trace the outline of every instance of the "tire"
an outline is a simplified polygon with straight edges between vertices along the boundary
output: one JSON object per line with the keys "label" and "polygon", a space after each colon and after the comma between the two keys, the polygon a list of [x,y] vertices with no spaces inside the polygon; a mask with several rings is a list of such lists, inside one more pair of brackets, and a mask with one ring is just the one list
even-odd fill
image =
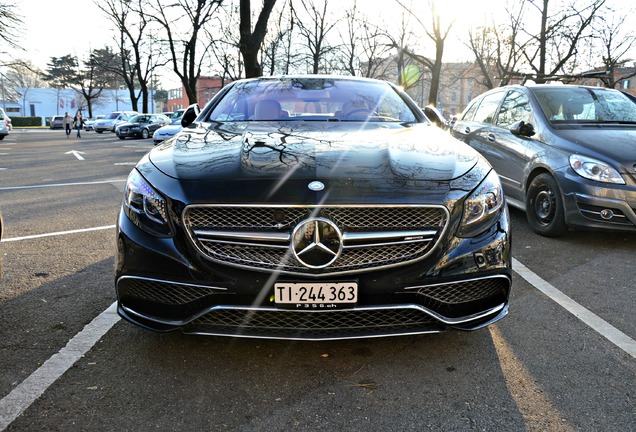
{"label": "tire", "polygon": [[119,136],[118,135],[119,139],[123,140],[126,138],[123,136]]}
{"label": "tire", "polygon": [[97,133],[102,134],[103,132],[104,131],[98,130],[96,130]]}
{"label": "tire", "polygon": [[533,179],[528,189],[526,197],[526,214],[528,222],[534,231],[539,234],[546,237],[557,237],[562,236],[567,233],[568,227],[565,221],[564,206],[561,197],[559,186],[555,179],[549,174],[543,173]]}
{"label": "tire", "polygon": [[148,129],[143,129],[141,133],[141,137],[144,139],[148,139],[150,137],[150,133]]}

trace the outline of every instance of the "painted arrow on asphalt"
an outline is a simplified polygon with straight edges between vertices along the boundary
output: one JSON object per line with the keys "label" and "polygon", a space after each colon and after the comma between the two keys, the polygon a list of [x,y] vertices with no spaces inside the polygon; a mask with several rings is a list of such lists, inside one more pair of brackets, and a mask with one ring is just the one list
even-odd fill
{"label": "painted arrow on asphalt", "polygon": [[84,157],[81,156],[81,154],[85,154],[84,152],[72,150],[72,151],[67,152],[64,154],[72,154],[79,160],[85,160]]}

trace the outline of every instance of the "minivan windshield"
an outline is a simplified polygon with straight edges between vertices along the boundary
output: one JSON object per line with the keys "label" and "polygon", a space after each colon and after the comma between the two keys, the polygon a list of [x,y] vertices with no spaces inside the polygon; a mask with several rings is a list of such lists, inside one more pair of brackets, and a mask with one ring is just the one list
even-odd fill
{"label": "minivan windshield", "polygon": [[636,124],[636,103],[619,91],[602,88],[574,87],[558,87],[538,87],[532,89],[546,117],[552,124],[567,123],[589,123]]}

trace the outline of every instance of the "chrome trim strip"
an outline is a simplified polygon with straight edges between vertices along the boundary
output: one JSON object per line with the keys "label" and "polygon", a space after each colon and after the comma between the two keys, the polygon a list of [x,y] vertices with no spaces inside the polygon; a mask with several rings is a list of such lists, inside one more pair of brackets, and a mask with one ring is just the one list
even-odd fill
{"label": "chrome trim strip", "polygon": [[512,282],[511,279],[505,275],[491,275],[489,276],[479,277],[468,279],[462,279],[454,281],[449,281],[440,283],[432,284],[428,284],[409,287],[404,287],[403,290],[417,290],[423,288],[442,286],[451,285],[459,283],[464,283],[468,282],[484,280],[488,279],[505,278],[511,286]]}
{"label": "chrome trim strip", "polygon": [[279,249],[288,249],[290,244],[279,244],[263,242],[255,243],[257,242],[252,242],[244,241],[244,242],[225,240],[217,240],[213,239],[199,238],[199,240],[203,243],[225,244],[239,246],[247,246],[262,247],[266,247],[274,249],[278,248]]}
{"label": "chrome trim strip", "polygon": [[[416,241],[425,241],[433,237],[437,234],[437,231],[431,230],[427,230],[425,231],[393,231],[381,232],[343,233],[343,241],[345,242],[349,241],[354,242],[358,241],[363,242],[371,242],[383,240],[392,241],[398,243],[406,243]],[[408,239],[412,237],[421,237],[417,239]]]}
{"label": "chrome trim strip", "polygon": [[185,286],[208,289],[217,290],[227,291],[227,288],[210,286],[208,285],[202,285],[187,283],[179,282],[168,280],[150,278],[146,277],[136,276],[129,276],[125,275],[118,278],[116,284],[118,285],[121,280],[127,279],[142,280],[154,282],[165,283],[175,285]]}
{"label": "chrome trim strip", "polygon": [[260,242],[277,242],[281,243],[285,242],[289,243],[292,234],[286,233],[249,232],[235,232],[227,231],[205,230],[193,230],[194,234],[205,237],[205,240],[212,241],[217,238],[255,241]]}

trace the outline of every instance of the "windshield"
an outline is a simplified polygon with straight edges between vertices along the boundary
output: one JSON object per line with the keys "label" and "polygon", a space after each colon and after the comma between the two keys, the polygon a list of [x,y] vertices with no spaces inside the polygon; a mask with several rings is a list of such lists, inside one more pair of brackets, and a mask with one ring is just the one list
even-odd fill
{"label": "windshield", "polygon": [[533,90],[545,115],[552,124],[567,123],[636,123],[636,103],[620,92],[615,90],[600,88],[570,87],[562,87],[544,88],[534,88]]}
{"label": "windshield", "polygon": [[131,123],[146,123],[150,122],[150,116],[142,115],[138,115],[133,117],[128,120]]}
{"label": "windshield", "polygon": [[116,112],[114,112],[110,114],[105,118],[108,119],[117,119],[119,117],[120,113]]}
{"label": "windshield", "polygon": [[315,78],[299,78],[265,79],[236,83],[210,113],[208,120],[221,122],[244,121],[324,121],[413,122],[417,121],[415,115],[406,103],[388,83],[368,81],[325,78]]}

